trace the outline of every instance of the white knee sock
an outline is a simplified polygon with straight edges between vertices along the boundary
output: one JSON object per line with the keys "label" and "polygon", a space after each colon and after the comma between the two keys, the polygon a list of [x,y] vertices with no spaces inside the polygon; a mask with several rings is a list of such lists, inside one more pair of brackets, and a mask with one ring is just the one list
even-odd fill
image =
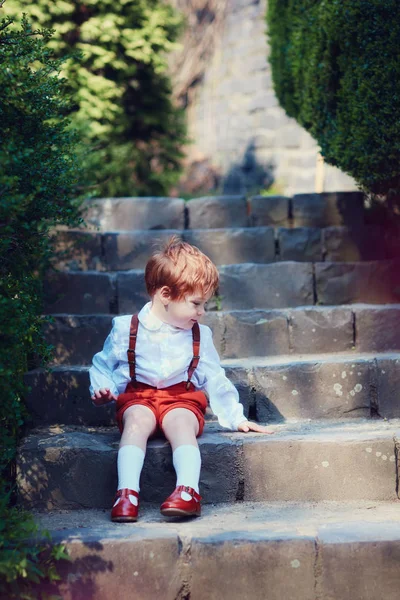
{"label": "white knee sock", "polygon": [[[185,486],[192,487],[199,494],[199,482],[201,466],[201,457],[199,448],[191,445],[183,445],[178,447],[177,447],[173,453],[173,465],[175,469],[177,477],[176,486],[184,485]],[[189,501],[191,498],[186,492],[182,492],[182,498]]]}
{"label": "white knee sock", "polygon": [[[117,461],[118,479],[118,490],[120,489],[127,488],[139,492],[140,489],[139,484],[140,476],[144,462],[145,452],[140,448],[133,445],[125,445],[119,449]],[[137,504],[137,499],[132,496],[136,501],[135,504]]]}

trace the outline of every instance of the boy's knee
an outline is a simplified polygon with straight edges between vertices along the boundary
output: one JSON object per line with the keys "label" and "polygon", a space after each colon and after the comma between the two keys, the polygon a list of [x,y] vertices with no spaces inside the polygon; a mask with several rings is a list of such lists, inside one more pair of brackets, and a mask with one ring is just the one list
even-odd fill
{"label": "boy's knee", "polygon": [[139,432],[143,432],[143,430],[149,430],[155,427],[155,422],[156,422],[154,414],[150,410],[146,409],[146,411],[139,410],[135,407],[130,408],[132,409],[127,409],[124,414],[123,421],[124,427],[124,431],[128,431],[132,433]]}
{"label": "boy's knee", "polygon": [[193,412],[186,409],[176,409],[171,411],[165,415],[162,426],[163,430],[165,428],[191,429],[196,427],[197,423],[197,419]]}

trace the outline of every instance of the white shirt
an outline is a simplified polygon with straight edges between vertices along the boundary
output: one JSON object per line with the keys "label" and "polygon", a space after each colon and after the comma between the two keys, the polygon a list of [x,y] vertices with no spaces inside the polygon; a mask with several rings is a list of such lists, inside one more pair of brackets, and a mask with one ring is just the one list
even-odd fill
{"label": "white shirt", "polygon": [[[193,355],[192,331],[180,329],[163,322],[151,312],[149,301],[138,314],[139,323],[136,347],[136,380],[160,389],[188,380],[188,368]],[[217,415],[220,425],[233,430],[237,430],[238,425],[246,420],[237,390],[227,378],[224,370],[220,365],[219,357],[214,345],[210,328],[200,324],[200,360],[191,380],[196,389],[203,390],[208,394],[212,411]],[[124,392],[130,379],[127,357],[131,315],[114,317],[112,330],[104,344],[103,350],[95,355],[89,373],[91,382],[90,393],[101,388],[109,388],[113,394],[117,395]]]}

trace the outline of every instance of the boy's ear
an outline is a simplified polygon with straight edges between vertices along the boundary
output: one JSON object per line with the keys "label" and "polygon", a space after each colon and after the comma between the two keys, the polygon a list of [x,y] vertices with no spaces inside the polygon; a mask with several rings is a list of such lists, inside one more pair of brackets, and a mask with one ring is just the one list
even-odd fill
{"label": "boy's ear", "polygon": [[171,297],[171,291],[169,287],[167,286],[163,286],[159,291],[160,298],[163,304],[167,304],[170,301]]}

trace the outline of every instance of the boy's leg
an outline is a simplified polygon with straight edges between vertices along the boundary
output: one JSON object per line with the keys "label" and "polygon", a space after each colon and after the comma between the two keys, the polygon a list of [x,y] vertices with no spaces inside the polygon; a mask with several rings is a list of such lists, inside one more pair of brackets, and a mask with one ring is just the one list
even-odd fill
{"label": "boy's leg", "polygon": [[120,442],[117,462],[118,466],[118,489],[128,488],[139,492],[139,481],[141,472],[143,465],[148,438],[156,430],[156,419],[154,414],[147,406],[135,405],[128,408],[123,415],[123,430]]}
{"label": "boy's leg", "polygon": [[138,499],[140,475],[142,470],[148,437],[156,430],[156,419],[152,411],[147,406],[135,405],[126,409],[123,416],[123,428],[117,460],[118,478],[118,489],[116,499],[111,514],[111,520],[119,522],[136,521],[138,513]]}
{"label": "boy's leg", "polygon": [[[199,495],[199,482],[201,466],[201,458],[196,437],[199,431],[199,423],[196,416],[192,411],[182,408],[177,408],[167,413],[163,420],[162,428],[166,437],[171,445],[173,453],[173,463],[177,477],[176,487],[183,486],[193,489]],[[189,509],[189,503],[195,514],[200,514],[200,507],[199,502],[194,500],[193,495],[181,490],[179,500],[186,502]],[[182,509],[185,510],[184,504]]]}

